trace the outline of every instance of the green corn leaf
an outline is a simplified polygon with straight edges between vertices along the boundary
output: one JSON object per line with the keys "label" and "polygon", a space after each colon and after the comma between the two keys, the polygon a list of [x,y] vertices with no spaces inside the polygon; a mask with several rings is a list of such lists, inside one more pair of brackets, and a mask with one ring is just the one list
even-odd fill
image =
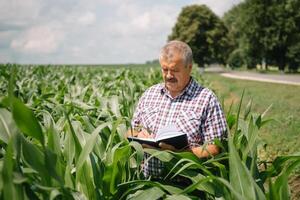
{"label": "green corn leaf", "polygon": [[109,104],[111,112],[117,117],[120,117],[121,116],[119,108],[120,107],[119,102],[119,97],[117,96],[112,96],[110,99]]}
{"label": "green corn leaf", "polygon": [[91,154],[90,153],[90,157],[93,173],[93,177],[94,183],[96,187],[95,190],[96,194],[96,198],[99,199],[103,198],[100,192],[102,188],[102,178],[103,172],[102,174],[103,169],[99,163],[98,165],[99,160],[96,160],[97,157]]}
{"label": "green corn leaf", "polygon": [[248,103],[245,109],[244,114],[244,120],[246,120],[249,115],[251,111],[252,105],[252,98]]}
{"label": "green corn leaf", "polygon": [[247,200],[256,199],[256,188],[255,186],[256,184],[253,179],[250,173],[244,164],[241,160],[233,144],[232,138],[230,136],[229,141],[229,157],[230,177],[230,183],[236,192],[237,192],[241,195],[243,199]]}
{"label": "green corn leaf", "polygon": [[220,172],[220,176],[223,178],[229,179],[228,178],[228,171],[224,164],[222,164],[219,162],[212,162],[213,165],[217,167],[218,167],[218,168]]}
{"label": "green corn leaf", "polygon": [[265,116],[270,109],[272,108],[273,104],[271,104],[262,114],[261,116],[263,117],[261,118],[265,117]]}
{"label": "green corn leaf", "polygon": [[236,125],[235,134],[233,135],[237,135],[239,124],[239,118],[241,110],[241,106],[243,101],[245,89],[244,89],[242,93],[240,101],[238,107],[237,115],[236,120]]}
{"label": "green corn leaf", "polygon": [[79,156],[76,166],[77,170],[81,170],[80,169],[85,161],[86,161],[89,156],[89,155],[92,151],[96,143],[97,139],[98,136],[99,138],[99,132],[108,125],[108,123],[104,123],[97,127],[89,137]]}
{"label": "green corn leaf", "polygon": [[[193,164],[195,163],[189,162],[185,164],[180,168],[180,169],[175,172],[171,178],[173,178],[178,175],[183,171],[188,168],[196,164]],[[174,166],[165,177],[165,180],[172,172],[173,174],[173,172],[176,168],[177,167],[182,164],[181,163],[181,162],[183,159],[181,160],[175,165]]]}
{"label": "green corn leaf", "polygon": [[232,100],[228,110],[226,114],[226,116],[229,116],[230,115],[232,111],[233,103],[234,103],[233,100]]}
{"label": "green corn leaf", "polygon": [[131,189],[131,188],[135,188],[132,186],[137,185],[138,187],[136,188],[140,189],[145,186],[150,187],[157,187],[166,192],[166,193],[173,194],[181,194],[183,191],[183,189],[171,185],[163,184],[163,183],[146,180],[135,180],[133,181],[125,182],[118,185],[119,188],[129,188],[127,192],[128,193],[135,190]]}
{"label": "green corn leaf", "polygon": [[108,151],[111,147],[112,149],[113,144],[116,139],[115,137],[117,134],[116,135],[117,128],[119,125],[119,124],[123,122],[123,118],[119,117],[115,122],[108,124],[111,126],[112,126],[108,141],[107,142],[106,151]]}
{"label": "green corn leaf", "polygon": [[149,199],[154,200],[162,198],[165,194],[160,188],[156,187],[154,187],[144,190],[140,190],[135,193],[136,194],[130,195],[129,194],[128,199],[131,200],[142,200]]}
{"label": "green corn leaf", "polygon": [[44,183],[49,183],[49,179],[50,177],[47,171],[45,163],[45,157],[42,151],[35,145],[29,142],[23,137],[21,137],[21,141],[22,151],[23,161],[33,169],[40,174],[41,178],[45,180],[46,182]]}
{"label": "green corn leaf", "polygon": [[103,137],[98,137],[96,143],[96,145],[94,147],[94,152],[97,156],[98,157],[102,160],[103,159],[105,159],[106,155],[106,149],[105,151],[106,146],[102,138]]}
{"label": "green corn leaf", "polygon": [[85,162],[80,170],[81,171],[79,177],[77,174],[76,177],[76,183],[77,187],[80,187],[80,189],[88,198],[89,199],[95,199],[96,193],[94,187],[95,189],[95,184],[94,186],[92,175],[93,175],[92,168],[86,163]]}
{"label": "green corn leaf", "polygon": [[14,97],[11,98],[12,102],[12,111],[13,117],[18,127],[23,133],[36,139],[43,145],[44,145],[44,137],[41,126],[40,125],[33,112],[22,102],[18,99]]}
{"label": "green corn leaf", "polygon": [[227,120],[228,128],[231,130],[234,125],[235,125],[236,121],[236,116],[232,114],[228,115],[227,114],[226,122]]}
{"label": "green corn leaf", "polygon": [[277,177],[275,182],[272,186],[273,190],[275,193],[278,200],[290,199],[290,193],[288,183],[288,178],[291,173],[296,169],[296,167],[300,166],[300,156],[296,156],[291,159],[289,159],[289,161],[288,166],[284,168],[284,172],[283,170],[280,175]]}
{"label": "green corn leaf", "polygon": [[196,155],[191,152],[185,151],[181,151],[183,152],[169,152],[177,158],[180,159],[182,158],[190,160],[196,163],[200,162],[201,163],[205,160],[203,159],[199,159]]}
{"label": "green corn leaf", "polygon": [[51,191],[50,194],[50,198],[48,199],[52,200],[55,200],[58,196],[62,195],[60,191],[56,189],[55,189]]}
{"label": "green corn leaf", "polygon": [[62,178],[64,173],[63,172],[63,167],[57,155],[50,150],[46,148],[44,154],[45,152],[45,165],[49,174],[51,175],[51,177],[55,179],[60,185],[64,185],[64,181]]}
{"label": "green corn leaf", "polygon": [[[171,162],[171,165],[168,161],[168,163],[164,163],[168,166],[172,166],[172,169],[171,167],[170,171],[167,176],[173,172],[177,168],[180,168],[178,169],[177,169],[175,175],[174,173],[173,177],[177,175],[182,171],[183,171],[188,168],[193,169],[198,169],[205,173],[210,175],[212,173],[205,167],[207,166],[201,165],[203,164],[198,161],[200,160],[192,160],[187,157],[187,158],[182,157],[177,163],[173,165]],[[184,164],[185,163],[187,164]]]}
{"label": "green corn leaf", "polygon": [[10,112],[4,108],[0,108],[0,140],[6,143],[8,143],[9,139],[13,136],[11,135],[15,135],[17,132],[18,131],[17,126],[14,121]]}
{"label": "green corn leaf", "polygon": [[[243,154],[242,157],[244,162],[246,162],[246,158],[247,158],[249,153],[250,153],[250,157],[252,157],[252,158],[256,156],[258,142],[258,127],[253,120],[253,116],[251,116],[248,125],[249,126],[245,128],[244,136],[245,135],[247,139],[247,144],[245,148],[241,149]],[[255,165],[257,164],[255,161]]]}
{"label": "green corn leaf", "polygon": [[71,191],[70,194],[71,192],[71,197],[68,199],[80,200],[84,200],[88,199],[85,195],[79,192],[75,191]]}
{"label": "green corn leaf", "polygon": [[[102,181],[103,185],[102,183],[102,191],[105,195],[110,194],[111,194],[111,184],[110,184],[112,179],[116,177],[113,177],[113,173],[114,167],[112,163],[109,164],[105,165],[104,170]],[[114,183],[113,184],[114,186]]]}
{"label": "green corn leaf", "polygon": [[197,189],[205,192],[211,194],[215,195],[215,191],[214,186],[213,184],[209,182],[213,178],[210,176],[205,176],[201,174],[200,173],[195,176],[194,176],[188,172],[186,172],[185,177],[189,177],[193,182],[192,184],[185,188],[182,194],[186,194],[191,192]]}
{"label": "green corn leaf", "polygon": [[74,100],[73,102],[72,100],[72,105],[75,107],[79,108],[85,111],[93,110],[97,109],[96,107],[92,106],[89,105],[79,100]]}
{"label": "green corn leaf", "polygon": [[83,147],[86,143],[87,137],[88,139],[89,134],[88,134],[83,130],[84,128],[81,123],[80,121],[74,119],[71,123],[78,141],[79,141],[81,147]]}
{"label": "green corn leaf", "polygon": [[183,190],[182,189],[175,186],[163,184],[161,186],[162,189],[170,194],[176,195],[174,194],[179,194],[183,193]]}
{"label": "green corn leaf", "polygon": [[5,153],[3,167],[1,175],[3,180],[3,195],[4,199],[14,199],[16,198],[15,193],[15,187],[13,183],[13,141],[11,140],[9,140],[6,150],[6,155]]}
{"label": "green corn leaf", "polygon": [[227,199],[244,199],[239,192],[235,190],[235,189],[226,179],[219,177],[215,177],[215,181],[216,180],[222,184],[227,188],[229,189],[230,193],[230,198]]}
{"label": "green corn leaf", "polygon": [[70,188],[75,189],[75,183],[74,176],[71,174],[72,170],[71,166],[69,165],[67,165],[65,169],[64,180],[65,184],[65,188],[66,187]]}
{"label": "green corn leaf", "polygon": [[104,162],[107,164],[109,164],[109,165],[113,163],[114,161],[114,155],[116,150],[121,146],[123,142],[118,142],[120,143],[115,144],[112,149],[109,149],[105,151],[106,154]]}
{"label": "green corn leaf", "polygon": [[266,195],[268,200],[277,200],[278,196],[275,190],[275,187],[273,183],[272,185],[272,181],[270,178],[268,181],[269,191]]}
{"label": "green corn leaf", "polygon": [[184,195],[166,195],[168,196],[164,199],[167,200],[190,200],[192,199]]}
{"label": "green corn leaf", "polygon": [[122,175],[123,171],[119,171],[123,169],[125,165],[124,164],[126,163],[130,156],[131,152],[131,148],[129,145],[127,146],[120,147],[116,145],[117,148],[114,147],[112,151],[113,157],[112,167],[110,185],[110,191],[111,193],[115,193],[116,192],[117,184],[118,183],[117,180],[121,180],[122,177],[121,177],[117,175]]}
{"label": "green corn leaf", "polygon": [[264,125],[269,123],[275,120],[273,119],[269,119],[261,121],[260,126],[260,127],[264,126]]}
{"label": "green corn leaf", "polygon": [[265,178],[277,176],[283,171],[285,166],[290,162],[294,162],[298,160],[300,160],[300,152],[299,152],[292,155],[280,156],[276,158],[275,159],[273,162],[271,167],[269,167],[266,171],[262,172],[262,179],[265,180],[267,179]]}
{"label": "green corn leaf", "polygon": [[13,183],[16,184],[22,184],[27,182],[28,180],[29,179],[22,174],[17,172],[14,172],[13,177]]}
{"label": "green corn leaf", "polygon": [[61,155],[61,151],[60,138],[58,133],[55,127],[55,125],[54,121],[52,117],[48,111],[43,111],[43,114],[44,124],[48,138],[47,141],[48,141],[47,146],[50,149],[56,154],[59,156]]}
{"label": "green corn leaf", "polygon": [[166,151],[162,151],[154,149],[149,149],[147,148],[143,150],[146,151],[144,152],[151,154],[151,156],[146,160],[152,159],[150,158],[155,157],[164,162],[168,162],[171,161],[171,160],[174,156],[170,153]]}
{"label": "green corn leaf", "polygon": [[138,143],[134,141],[133,141],[128,144],[134,148],[137,155],[137,160],[136,158],[137,162],[137,165],[140,165],[143,159],[144,153],[143,149],[141,145],[141,144]]}
{"label": "green corn leaf", "polygon": [[69,125],[70,135],[72,139],[75,142],[73,143],[75,147],[75,159],[77,160],[82,150],[82,147],[76,134],[74,130],[74,128],[71,122],[68,114],[66,114],[67,121]]}
{"label": "green corn leaf", "polygon": [[10,108],[10,98],[6,96],[4,96],[2,97],[1,95],[0,100],[0,108]]}
{"label": "green corn leaf", "polygon": [[75,157],[75,146],[74,142],[75,143],[73,139],[72,140],[72,135],[68,133],[65,135],[64,144],[64,157],[66,158],[67,164],[69,167],[70,168],[72,167],[73,161]]}

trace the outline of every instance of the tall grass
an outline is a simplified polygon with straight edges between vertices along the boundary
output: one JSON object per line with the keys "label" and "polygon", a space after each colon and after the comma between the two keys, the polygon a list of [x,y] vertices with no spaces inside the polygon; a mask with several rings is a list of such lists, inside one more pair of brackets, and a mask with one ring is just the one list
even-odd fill
{"label": "tall grass", "polygon": [[[240,105],[237,111],[230,110],[227,114],[227,119],[230,131],[228,142],[215,141],[223,150],[221,154],[209,159],[198,159],[192,153],[186,152],[176,153],[168,151],[158,151],[150,149],[144,149],[137,143],[127,141],[125,137],[126,130],[130,128],[130,120],[137,99],[146,88],[160,81],[160,70],[134,68],[134,70],[120,69],[113,70],[89,67],[33,67],[29,66],[25,67],[6,65],[1,67],[0,84],[1,97],[0,104],[0,191],[1,199],[160,199],[197,199],[193,192],[197,190],[203,191],[206,199],[289,199],[289,192],[287,178],[294,168],[300,164],[300,155],[283,156],[276,158],[273,164],[257,160],[257,150],[260,146],[259,131],[269,120],[264,118],[264,114],[256,114],[251,112],[251,103],[243,110]],[[166,174],[163,182],[144,180],[141,171],[141,167],[144,150],[163,161],[170,173]],[[176,175],[184,176],[192,182],[185,188],[178,187],[170,181]]]}

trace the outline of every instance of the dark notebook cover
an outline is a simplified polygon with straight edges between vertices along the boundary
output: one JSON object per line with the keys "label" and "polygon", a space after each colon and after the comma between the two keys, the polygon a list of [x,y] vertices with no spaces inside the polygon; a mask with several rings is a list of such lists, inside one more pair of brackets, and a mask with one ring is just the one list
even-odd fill
{"label": "dark notebook cover", "polygon": [[187,147],[188,145],[187,135],[184,133],[177,132],[175,133],[170,133],[159,136],[155,138],[146,138],[128,137],[129,142],[130,141],[135,141],[141,144],[144,144],[151,145],[151,146],[159,148],[159,143],[162,142],[173,146],[177,149],[183,149]]}

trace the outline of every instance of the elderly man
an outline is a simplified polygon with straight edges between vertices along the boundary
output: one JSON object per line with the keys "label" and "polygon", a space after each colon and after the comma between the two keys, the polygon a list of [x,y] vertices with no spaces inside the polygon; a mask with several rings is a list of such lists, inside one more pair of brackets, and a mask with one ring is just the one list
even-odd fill
{"label": "elderly man", "polygon": [[[159,59],[161,67],[164,83],[155,85],[146,90],[139,101],[132,120],[133,132],[130,134],[145,138],[152,137],[159,133],[159,130],[166,128],[179,132],[183,132],[187,134],[188,142],[189,146],[187,150],[193,152],[196,156],[200,158],[212,156],[217,154],[221,151],[214,143],[215,139],[223,140],[226,136],[226,121],[221,107],[216,97],[212,91],[199,85],[191,76],[192,66],[192,50],[186,43],[179,41],[171,41],[162,48]],[[144,163],[144,176],[149,177],[160,178],[163,168],[162,162],[155,158],[151,158],[148,162]],[[161,142],[159,145],[162,150],[169,150],[176,151],[175,147]],[[147,153],[145,156],[148,157]]]}

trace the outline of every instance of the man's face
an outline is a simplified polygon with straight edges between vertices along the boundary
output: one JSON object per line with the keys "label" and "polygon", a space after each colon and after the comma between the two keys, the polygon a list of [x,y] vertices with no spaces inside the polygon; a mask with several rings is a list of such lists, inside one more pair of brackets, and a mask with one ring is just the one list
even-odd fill
{"label": "man's face", "polygon": [[174,97],[180,94],[187,85],[189,83],[192,66],[193,65],[186,66],[180,54],[175,52],[170,60],[163,59],[162,58],[160,62],[162,70],[162,73],[165,84],[166,87],[172,96]]}

